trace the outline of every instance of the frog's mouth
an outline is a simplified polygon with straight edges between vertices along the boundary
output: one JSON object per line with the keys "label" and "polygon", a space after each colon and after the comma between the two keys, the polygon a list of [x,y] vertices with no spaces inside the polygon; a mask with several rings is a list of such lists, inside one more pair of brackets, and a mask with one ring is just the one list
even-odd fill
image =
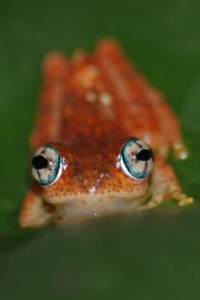
{"label": "frog's mouth", "polygon": [[56,222],[61,221],[65,223],[77,221],[81,221],[83,219],[89,219],[95,217],[101,217],[116,214],[121,214],[126,213],[137,210],[140,206],[146,202],[150,195],[150,191],[148,190],[142,195],[137,195],[137,196],[132,193],[124,193],[101,195],[92,195],[71,197],[64,201],[53,205],[46,203],[51,207],[53,218],[56,218]]}

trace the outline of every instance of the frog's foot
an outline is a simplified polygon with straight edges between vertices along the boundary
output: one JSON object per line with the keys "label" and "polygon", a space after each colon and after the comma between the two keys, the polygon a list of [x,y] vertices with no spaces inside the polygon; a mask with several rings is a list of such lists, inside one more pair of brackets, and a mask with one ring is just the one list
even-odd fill
{"label": "frog's foot", "polygon": [[46,204],[44,202],[41,194],[39,190],[34,188],[30,189],[32,190],[29,190],[25,198],[25,200],[21,210],[19,221],[20,226],[23,227],[37,227],[45,225],[49,223],[51,219],[52,216],[50,207]]}
{"label": "frog's foot", "polygon": [[186,195],[182,193],[178,180],[171,166],[166,163],[161,159],[160,158],[156,160],[155,167],[152,179],[151,196],[149,202],[139,207],[139,210],[144,209],[150,209],[170,200],[174,199],[178,201],[179,206],[183,206],[191,204],[193,202],[193,198]]}

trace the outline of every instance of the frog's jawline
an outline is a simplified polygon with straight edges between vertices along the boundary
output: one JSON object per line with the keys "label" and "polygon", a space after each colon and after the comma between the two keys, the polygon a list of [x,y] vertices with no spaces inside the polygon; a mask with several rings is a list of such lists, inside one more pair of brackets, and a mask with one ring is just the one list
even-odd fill
{"label": "frog's jawline", "polygon": [[56,218],[57,222],[65,223],[66,222],[71,222],[74,218],[74,221],[79,220],[87,219],[91,217],[96,217],[125,213],[136,210],[140,205],[146,202],[150,195],[149,191],[142,196],[134,198],[132,194],[124,197],[119,195],[113,195],[107,196],[109,195],[104,195],[84,197],[77,197],[70,199],[66,202],[61,203],[57,204],[54,208],[53,218]]}

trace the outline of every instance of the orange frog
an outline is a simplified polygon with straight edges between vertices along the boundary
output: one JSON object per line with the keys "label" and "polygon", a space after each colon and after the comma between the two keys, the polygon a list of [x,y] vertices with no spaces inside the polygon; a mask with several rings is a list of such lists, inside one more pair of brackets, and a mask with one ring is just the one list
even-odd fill
{"label": "orange frog", "polygon": [[32,161],[32,173],[35,180],[31,189],[27,194],[20,214],[20,223],[21,227],[32,226],[39,226],[51,223],[68,223],[105,215],[155,207],[162,202],[177,198],[179,205],[189,204],[194,200],[182,193],[180,185],[172,168],[165,161],[171,147],[175,150],[176,157],[186,158],[187,154],[182,141],[179,124],[175,115],[160,93],[154,89],[130,63],[124,56],[120,48],[113,40],[103,40],[97,46],[94,54],[88,55],[82,51],[77,52],[71,61],[61,54],[55,53],[48,55],[43,64],[44,81],[39,112],[31,139],[31,148],[34,154]]}

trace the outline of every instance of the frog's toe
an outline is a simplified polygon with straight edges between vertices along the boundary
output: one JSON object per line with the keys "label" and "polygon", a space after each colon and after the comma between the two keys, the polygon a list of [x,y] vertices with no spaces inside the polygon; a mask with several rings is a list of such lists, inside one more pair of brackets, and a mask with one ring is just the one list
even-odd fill
{"label": "frog's toe", "polygon": [[184,194],[180,194],[178,198],[177,196],[177,200],[179,201],[179,206],[186,206],[192,204],[194,201],[195,200],[191,197]]}

